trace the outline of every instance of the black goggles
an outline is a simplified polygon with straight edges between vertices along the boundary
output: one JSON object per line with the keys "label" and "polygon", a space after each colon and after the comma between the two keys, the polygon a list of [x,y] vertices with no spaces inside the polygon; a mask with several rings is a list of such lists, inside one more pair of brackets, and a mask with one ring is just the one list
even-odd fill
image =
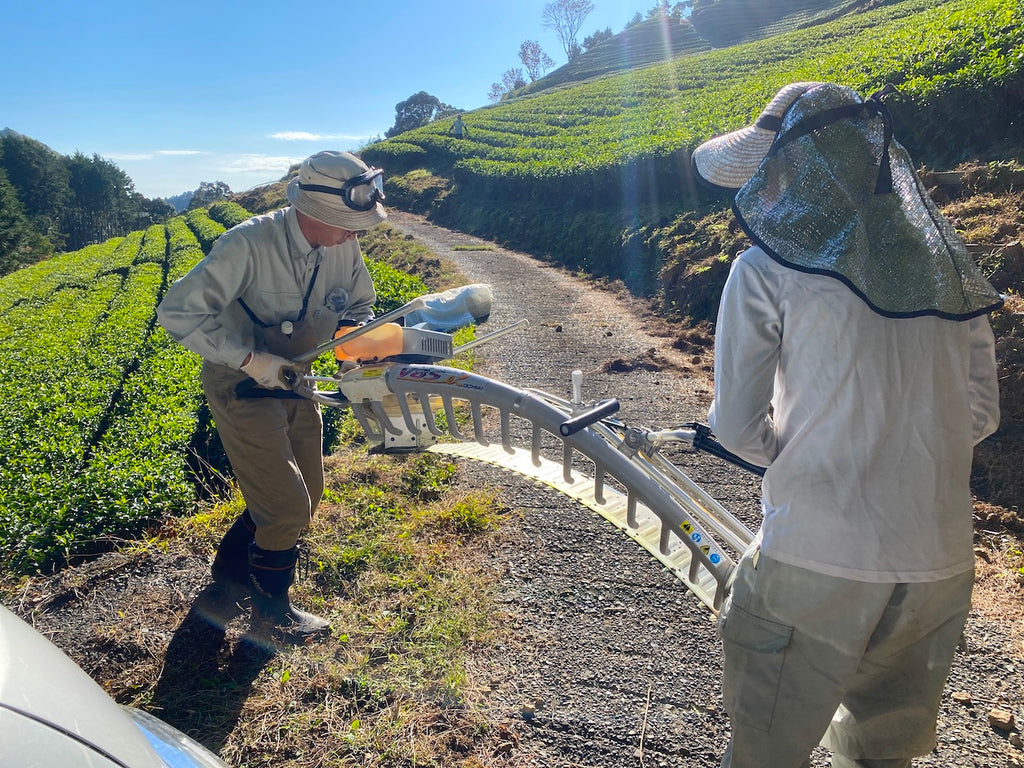
{"label": "black goggles", "polygon": [[347,207],[356,211],[363,212],[371,210],[378,203],[385,199],[383,183],[383,169],[371,168],[363,173],[345,181],[341,188],[321,185],[305,184],[299,183],[299,188],[304,191],[326,193],[340,196]]}

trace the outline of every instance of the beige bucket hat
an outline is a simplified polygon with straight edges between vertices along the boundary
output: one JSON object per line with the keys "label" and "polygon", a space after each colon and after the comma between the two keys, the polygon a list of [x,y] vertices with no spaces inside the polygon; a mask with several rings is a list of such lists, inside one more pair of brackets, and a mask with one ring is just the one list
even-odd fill
{"label": "beige bucket hat", "polygon": [[384,199],[382,170],[370,167],[355,155],[347,152],[323,151],[309,157],[301,164],[298,175],[287,186],[287,198],[297,210],[325,224],[351,231],[367,230],[387,218],[387,213],[381,203]]}

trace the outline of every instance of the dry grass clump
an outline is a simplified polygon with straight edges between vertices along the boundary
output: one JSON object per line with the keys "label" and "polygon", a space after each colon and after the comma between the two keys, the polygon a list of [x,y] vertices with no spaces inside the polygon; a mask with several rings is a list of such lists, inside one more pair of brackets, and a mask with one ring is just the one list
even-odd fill
{"label": "dry grass clump", "polygon": [[990,505],[998,505],[1011,511],[999,524],[1006,529],[1021,532],[1016,514],[1024,505],[1024,474],[1019,470],[1024,456],[1024,301],[1021,297],[1024,286],[1024,249],[1020,246],[1024,235],[1024,167],[1015,161],[985,164],[966,164],[957,169],[961,177],[960,189],[933,190],[942,211],[970,246],[982,270],[1005,297],[1004,307],[990,316],[995,337],[1000,393],[1001,423],[998,432],[976,448],[973,480],[976,494]]}
{"label": "dry grass clump", "polygon": [[996,340],[996,354],[999,380],[1001,419],[999,430],[976,448],[973,477],[978,495],[988,502],[1017,510],[1024,509],[1024,474],[1020,470],[1024,451],[1024,302],[1018,293],[1007,294],[1005,306],[991,317]]}
{"label": "dry grass clump", "polygon": [[486,536],[506,514],[490,495],[457,494],[451,487],[455,465],[433,454],[377,458],[353,451],[327,460],[329,497],[306,537],[311,555],[310,579],[299,589],[301,603],[330,618],[337,631],[329,640],[296,649],[281,649],[254,680],[242,713],[247,727],[233,731],[221,753],[231,762],[250,765],[477,766],[477,742],[488,738],[486,722],[472,710],[472,685],[462,661],[476,644],[490,642],[501,623],[494,618],[490,580],[476,567]]}
{"label": "dry grass clump", "polygon": [[41,631],[61,633],[61,646],[119,701],[149,710],[220,754],[228,764],[251,766],[402,766],[476,768],[508,738],[499,724],[488,723],[474,707],[484,686],[467,671],[467,660],[482,647],[498,641],[507,623],[492,598],[493,575],[481,565],[492,544],[492,534],[510,514],[489,492],[463,492],[456,487],[456,465],[435,453],[375,456],[354,447],[326,458],[327,492],[304,540],[310,563],[291,591],[296,604],[328,618],[334,628],[329,638],[297,647],[274,643],[251,633],[247,598],[233,607],[210,599],[208,562],[218,540],[242,507],[238,500],[168,524],[158,536],[85,566],[13,587],[10,601],[37,617]]}
{"label": "dry grass clump", "polygon": [[420,242],[384,222],[370,230],[360,237],[360,246],[366,257],[382,261],[402,272],[417,277],[436,291],[458,286],[465,281],[455,270],[451,262],[438,256]]}
{"label": "dry grass clump", "polygon": [[1008,294],[1002,309],[992,315],[993,330],[996,336],[996,351],[999,368],[1000,402],[1003,419],[1018,422],[1024,422],[1024,301],[1018,293]]}
{"label": "dry grass clump", "polygon": [[987,619],[1007,628],[1019,654],[1024,655],[1024,579],[1024,545],[1020,537],[1020,528],[1017,536],[1009,535],[997,529],[988,530],[992,525],[978,519],[979,511],[982,517],[993,514],[1004,516],[1007,510],[993,509],[990,505],[975,504],[976,527],[981,527],[976,536],[975,589],[972,601],[974,609]]}

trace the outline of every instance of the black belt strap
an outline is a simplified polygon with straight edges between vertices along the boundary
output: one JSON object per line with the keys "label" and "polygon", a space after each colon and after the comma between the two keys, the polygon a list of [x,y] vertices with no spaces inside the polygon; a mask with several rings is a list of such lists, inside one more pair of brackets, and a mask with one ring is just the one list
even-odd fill
{"label": "black belt strap", "polygon": [[[308,304],[322,263],[318,261],[303,299],[301,310],[299,315],[295,322],[302,322],[307,314]],[[238,301],[246,313],[253,322],[261,327],[266,328],[274,324],[264,322],[256,315],[242,298],[238,297]]]}

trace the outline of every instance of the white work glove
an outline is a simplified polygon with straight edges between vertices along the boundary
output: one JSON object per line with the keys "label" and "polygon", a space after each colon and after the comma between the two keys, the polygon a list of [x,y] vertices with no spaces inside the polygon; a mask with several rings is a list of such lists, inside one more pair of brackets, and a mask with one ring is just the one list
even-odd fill
{"label": "white work glove", "polygon": [[355,361],[349,360],[338,361],[337,370],[333,376],[339,379],[343,377],[348,372],[360,366]]}
{"label": "white work glove", "polygon": [[282,374],[283,370],[295,370],[289,360],[266,352],[258,351],[252,351],[250,361],[240,368],[262,387],[276,389],[291,389],[290,385],[283,379]]}

